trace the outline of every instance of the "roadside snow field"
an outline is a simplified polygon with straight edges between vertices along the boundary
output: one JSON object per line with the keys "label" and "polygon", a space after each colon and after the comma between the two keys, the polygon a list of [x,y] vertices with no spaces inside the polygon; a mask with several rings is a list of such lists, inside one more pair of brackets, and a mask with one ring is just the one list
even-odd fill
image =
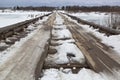
{"label": "roadside snow field", "polygon": [[97,24],[102,25],[107,27],[108,26],[107,22],[109,17],[110,17],[110,13],[94,12],[79,12],[77,13],[69,13],[69,14],[77,17],[87,21],[96,23]]}
{"label": "roadside snow field", "polygon": [[5,27],[9,25],[10,25],[20,22],[34,18],[45,15],[46,14],[51,13],[49,12],[45,12],[31,11],[26,12],[28,11],[14,11],[16,12],[10,11],[12,12],[0,12],[0,28]]}

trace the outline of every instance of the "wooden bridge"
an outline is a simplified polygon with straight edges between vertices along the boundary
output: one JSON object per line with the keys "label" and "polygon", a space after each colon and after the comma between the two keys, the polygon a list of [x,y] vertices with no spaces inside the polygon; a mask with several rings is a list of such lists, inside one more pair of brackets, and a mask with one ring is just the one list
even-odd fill
{"label": "wooden bridge", "polygon": [[[52,34],[51,31],[52,31],[56,16],[57,13],[46,14],[45,16],[49,16],[47,21],[43,23],[41,28],[39,29],[38,30],[36,34],[35,34],[22,45],[19,50],[15,51],[13,56],[3,64],[0,64],[0,80],[38,80],[39,77],[41,77],[41,73],[42,69],[57,68],[55,69],[64,68],[70,68],[72,69],[74,67],[78,68],[75,70],[79,70],[82,68],[88,68],[95,71],[96,72],[106,72],[106,73],[114,75],[114,70],[120,70],[120,65],[119,61],[115,60],[116,59],[120,59],[120,56],[116,55],[115,55],[115,51],[110,47],[102,43],[101,42],[98,38],[90,33],[87,33],[84,29],[83,31],[82,26],[80,26],[74,22],[70,20],[63,14],[59,13],[59,14],[62,18],[64,21],[64,26],[65,24],[72,34],[73,39],[75,40],[75,44],[82,52],[85,57],[87,63],[83,64],[83,65],[75,63],[67,63],[71,65],[64,64],[48,65],[45,64],[45,59],[49,53],[50,49],[49,46],[51,46],[50,40],[51,42],[52,38]],[[37,18],[16,24],[9,26],[0,29],[0,40],[3,40],[12,35],[17,31],[20,31],[31,23],[35,23],[37,20],[41,18],[41,20],[44,16],[38,18]],[[95,27],[93,28],[98,28],[104,32],[110,35],[114,34],[119,34],[120,32],[112,29],[102,27],[93,23],[90,23],[86,21],[82,20],[70,15],[67,15],[73,19],[77,20],[78,22],[86,24]],[[116,57],[114,58],[112,56],[115,56]],[[110,54],[112,54],[113,55],[111,56]]]}

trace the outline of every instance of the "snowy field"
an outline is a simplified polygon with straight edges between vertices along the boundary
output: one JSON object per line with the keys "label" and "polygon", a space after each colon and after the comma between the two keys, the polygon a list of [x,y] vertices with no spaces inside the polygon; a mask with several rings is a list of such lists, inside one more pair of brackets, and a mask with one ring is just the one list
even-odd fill
{"label": "snowy field", "polygon": [[4,12],[0,11],[0,28],[13,24],[27,20],[37,17],[44,15],[48,13],[51,13],[49,12],[45,12],[31,11],[14,11],[8,10]]}
{"label": "snowy field", "polygon": [[94,22],[94,23],[102,25],[107,27],[107,25],[108,27],[107,22],[108,17],[109,19],[110,13],[106,13],[94,12],[79,12],[77,13],[69,13],[69,14],[77,17],[87,21]]}

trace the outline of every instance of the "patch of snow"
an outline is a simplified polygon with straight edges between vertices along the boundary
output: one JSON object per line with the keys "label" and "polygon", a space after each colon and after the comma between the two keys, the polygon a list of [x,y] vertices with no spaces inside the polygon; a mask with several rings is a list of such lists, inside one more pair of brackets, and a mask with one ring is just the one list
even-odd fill
{"label": "patch of snow", "polygon": [[0,47],[4,46],[8,46],[6,43],[2,42],[0,42]]}
{"label": "patch of snow", "polygon": [[56,17],[55,24],[60,25],[64,23],[64,21],[58,13],[56,13]]}
{"label": "patch of snow", "polygon": [[76,41],[73,39],[69,39],[67,40],[63,40],[53,41],[52,39],[51,43],[56,43],[60,44],[69,43],[74,43]]}
{"label": "patch of snow", "polygon": [[109,75],[106,75],[102,73],[103,74],[96,73],[93,71],[89,69],[82,68],[78,73],[79,74],[74,74],[69,70],[71,69],[65,69],[61,70],[55,69],[46,69],[44,72],[43,77],[42,77],[38,80],[120,80]]}
{"label": "patch of snow", "polygon": [[55,39],[68,38],[72,38],[72,35],[68,29],[57,30],[53,29],[52,31],[52,35],[53,35]]}
{"label": "patch of snow", "polygon": [[[62,64],[72,62],[84,63],[85,61],[84,57],[82,53],[76,45],[72,43],[66,43],[62,44],[58,46],[54,47],[57,51],[58,52],[52,55],[48,55],[47,59],[45,60],[52,62],[54,63],[52,64],[56,63],[54,64]],[[70,57],[66,55],[70,54],[74,55],[74,57]]]}
{"label": "patch of snow", "polygon": [[67,12],[64,10],[58,10],[53,12],[65,13]]}
{"label": "patch of snow", "polygon": [[53,28],[56,29],[66,29],[66,25],[54,25]]}
{"label": "patch of snow", "polygon": [[27,27],[28,28],[26,29],[31,31],[36,29],[36,26],[35,28],[33,24],[30,25]]}
{"label": "patch of snow", "polygon": [[44,19],[40,19],[34,24],[39,25],[48,19],[48,16],[45,16]]}

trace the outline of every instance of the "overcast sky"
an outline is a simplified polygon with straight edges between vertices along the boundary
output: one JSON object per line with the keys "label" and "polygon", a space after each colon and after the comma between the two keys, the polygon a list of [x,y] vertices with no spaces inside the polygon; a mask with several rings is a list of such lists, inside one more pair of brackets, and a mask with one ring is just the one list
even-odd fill
{"label": "overcast sky", "polygon": [[21,6],[41,6],[43,5],[46,6],[44,5],[49,6],[56,6],[71,5],[78,5],[82,6],[80,5],[85,6],[89,6],[104,5],[120,5],[120,0],[0,0],[0,7],[7,7],[5,6],[9,7],[18,6],[16,5]]}

